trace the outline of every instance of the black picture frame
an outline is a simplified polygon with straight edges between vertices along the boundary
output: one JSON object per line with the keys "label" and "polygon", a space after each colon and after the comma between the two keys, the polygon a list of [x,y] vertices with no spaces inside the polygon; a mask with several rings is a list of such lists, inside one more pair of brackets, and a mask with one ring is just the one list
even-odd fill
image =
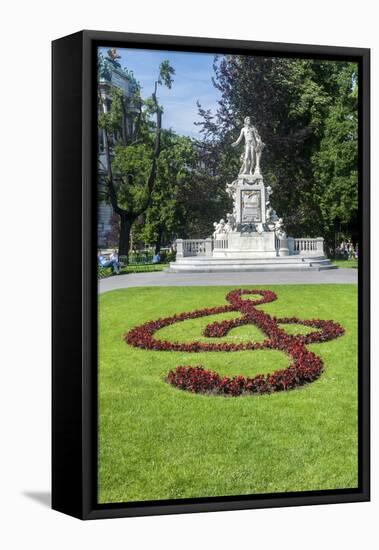
{"label": "black picture frame", "polygon": [[[81,519],[90,519],[164,514],[368,501],[370,497],[370,257],[370,49],[276,43],[108,32],[85,30],[54,41],[52,45],[52,87],[53,101],[52,116],[53,244],[52,381],[52,508]],[[229,497],[100,505],[96,503],[97,415],[96,400],[97,378],[96,370],[97,307],[96,230],[96,100],[96,48],[102,45],[121,47],[200,52],[259,54],[355,61],[359,66],[359,162],[360,166],[359,189],[361,232],[358,285],[359,297],[359,487],[355,489]]]}

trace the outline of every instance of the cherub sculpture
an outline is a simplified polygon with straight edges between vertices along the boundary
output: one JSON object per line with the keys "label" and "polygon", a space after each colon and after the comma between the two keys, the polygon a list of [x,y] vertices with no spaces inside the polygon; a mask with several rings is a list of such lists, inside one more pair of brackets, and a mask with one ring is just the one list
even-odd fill
{"label": "cherub sculpture", "polygon": [[284,219],[280,218],[275,222],[275,232],[276,236],[280,239],[284,239],[286,237],[286,233],[284,230],[284,225],[283,220]]}
{"label": "cherub sculpture", "polygon": [[227,216],[227,222],[225,225],[225,230],[227,233],[230,232],[234,231],[236,226],[236,221],[235,216],[231,213],[227,213],[226,218]]}
{"label": "cherub sculpture", "polygon": [[226,233],[225,226],[225,220],[223,219],[221,219],[219,223],[215,222],[214,223],[213,225],[215,229],[213,235],[214,238],[218,238],[216,237],[221,234]]}

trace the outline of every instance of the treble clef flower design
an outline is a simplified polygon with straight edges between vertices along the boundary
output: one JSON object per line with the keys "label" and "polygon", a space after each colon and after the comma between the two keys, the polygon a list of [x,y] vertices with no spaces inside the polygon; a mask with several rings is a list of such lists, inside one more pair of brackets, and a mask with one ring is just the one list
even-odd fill
{"label": "treble clef flower design", "polygon": [[[125,336],[125,340],[128,344],[139,348],[160,351],[206,352],[227,352],[270,349],[282,351],[290,357],[291,362],[289,367],[265,375],[259,374],[251,378],[242,376],[222,377],[216,372],[205,369],[201,366],[179,366],[167,374],[166,382],[186,391],[211,395],[238,396],[269,393],[288,390],[310,383],[319,378],[323,370],[323,363],[320,357],[307,349],[306,344],[325,342],[336,338],[345,333],[342,326],[332,321],[319,319],[301,320],[295,317],[277,318],[256,307],[257,306],[277,300],[276,294],[269,290],[250,290],[236,289],[227,294],[226,299],[229,304],[221,306],[186,312],[148,322],[132,329]],[[231,329],[248,324],[258,327],[265,335],[265,339],[261,342],[246,341],[237,343],[229,342],[173,342],[155,338],[154,334],[161,329],[175,323],[206,316],[235,311],[241,312],[239,317],[209,324],[204,328],[203,336],[217,338],[225,337]],[[278,325],[298,324],[317,329],[307,334],[299,335],[289,334]],[[242,299],[243,295],[258,295],[258,299]]]}

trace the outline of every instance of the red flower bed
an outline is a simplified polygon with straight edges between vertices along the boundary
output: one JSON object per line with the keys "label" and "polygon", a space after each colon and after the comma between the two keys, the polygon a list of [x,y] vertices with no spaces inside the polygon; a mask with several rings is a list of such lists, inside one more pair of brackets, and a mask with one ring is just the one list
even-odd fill
{"label": "red flower bed", "polygon": [[[235,351],[265,349],[275,349],[285,352],[293,361],[288,368],[265,375],[258,375],[252,378],[237,376],[232,378],[222,377],[215,372],[207,370],[200,366],[192,367],[180,366],[168,373],[166,381],[181,389],[193,392],[237,396],[243,394],[260,394],[291,389],[311,382],[319,377],[323,369],[323,364],[320,358],[306,349],[305,344],[328,341],[344,334],[344,329],[335,322],[316,319],[310,320],[301,320],[295,317],[287,318],[276,318],[256,308],[256,306],[276,300],[276,294],[267,290],[245,290],[237,289],[227,294],[226,298],[230,305],[187,312],[149,322],[134,328],[125,335],[125,341],[130,345],[144,349],[167,351],[201,352],[208,351]],[[206,326],[203,334],[208,337],[218,338],[225,337],[231,329],[248,324],[256,325],[267,336],[263,342],[218,343],[197,341],[188,343],[173,342],[154,338],[154,333],[162,328],[178,322],[231,311],[240,311],[241,317],[212,323]],[[300,324],[318,329],[306,335],[289,335],[278,324]],[[260,295],[258,300],[243,300],[242,295]]]}

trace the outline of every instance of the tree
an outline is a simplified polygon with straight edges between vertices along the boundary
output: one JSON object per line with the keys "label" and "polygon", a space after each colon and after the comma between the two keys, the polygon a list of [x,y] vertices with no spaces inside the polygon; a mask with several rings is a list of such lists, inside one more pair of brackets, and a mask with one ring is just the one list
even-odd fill
{"label": "tree", "polygon": [[[164,61],[160,64],[158,77],[155,83],[152,95],[143,104],[139,102],[140,109],[136,121],[136,128],[132,142],[123,130],[123,124],[125,109],[125,100],[121,91],[113,87],[111,94],[111,104],[109,110],[107,105],[102,104],[104,112],[99,115],[99,128],[103,130],[106,162],[104,178],[110,202],[114,211],[120,218],[119,254],[127,256],[129,252],[131,227],[134,222],[149,206],[157,175],[157,165],[161,150],[162,115],[163,111],[162,107],[158,104],[157,93],[158,86],[164,85],[171,89],[173,70],[168,61]],[[151,122],[151,116],[155,116],[155,122]]]}
{"label": "tree", "polygon": [[193,145],[195,149],[195,163],[193,168],[183,184],[178,200],[178,210],[181,214],[180,236],[184,238],[203,238],[207,236],[211,236],[214,230],[213,223],[232,210],[232,201],[226,191],[226,179],[224,175],[226,170],[220,169],[221,161],[217,147],[213,147],[197,142]]}
{"label": "tree", "polygon": [[180,136],[168,131],[162,131],[162,148],[158,166],[156,183],[151,198],[151,202],[145,216],[145,222],[140,233],[140,238],[146,242],[154,243],[156,255],[160,250],[163,242],[170,243],[179,232],[184,224],[185,214],[181,206],[180,198],[183,192],[183,188],[188,184],[195,164],[196,154],[192,140],[184,136]]}
{"label": "tree", "polygon": [[356,240],[359,233],[358,208],[358,92],[356,66],[351,63],[343,67],[338,78],[338,93],[335,101],[331,107],[325,120],[325,127],[319,150],[312,158],[315,183],[315,194],[320,207],[323,223],[323,233],[331,243],[335,233],[342,227],[348,228],[348,233]]}
{"label": "tree", "polygon": [[[356,106],[348,97],[352,90],[353,76],[356,67],[353,63],[299,59],[254,57],[228,55],[224,57],[216,57],[214,64],[214,84],[221,94],[219,106],[214,114],[199,107],[204,145],[216,153],[219,178],[225,182],[232,181],[238,172],[240,164],[237,152],[229,146],[235,140],[246,114],[251,116],[266,145],[262,158],[262,168],[266,182],[273,187],[273,207],[285,218],[287,230],[294,235],[317,236],[323,232],[328,225],[326,218],[332,214],[321,199],[321,195],[328,200],[325,190],[329,188],[336,209],[343,210],[349,220],[356,213],[354,197],[347,209],[346,201],[338,201],[338,192],[333,195],[332,190],[340,174],[339,189],[346,188],[345,196],[352,191],[356,177],[356,164],[357,142],[355,138]],[[331,168],[321,169],[330,151],[331,140],[335,156],[338,151],[348,156],[338,160],[345,165],[334,172],[335,177],[330,179]],[[338,144],[341,139],[348,144],[343,152]],[[341,105],[341,94],[345,99]],[[330,239],[330,231],[326,236]]]}
{"label": "tree", "polygon": [[222,214],[231,207],[230,199],[214,170],[214,157],[198,143],[194,140],[184,136],[179,136],[172,133],[162,132],[162,150],[158,165],[157,181],[152,196],[152,201],[144,216],[144,223],[140,226],[134,226],[133,234],[137,239],[154,245],[157,253],[160,249],[162,243],[169,244],[178,236],[185,238],[200,238],[211,235],[214,229],[213,222],[219,219]]}

